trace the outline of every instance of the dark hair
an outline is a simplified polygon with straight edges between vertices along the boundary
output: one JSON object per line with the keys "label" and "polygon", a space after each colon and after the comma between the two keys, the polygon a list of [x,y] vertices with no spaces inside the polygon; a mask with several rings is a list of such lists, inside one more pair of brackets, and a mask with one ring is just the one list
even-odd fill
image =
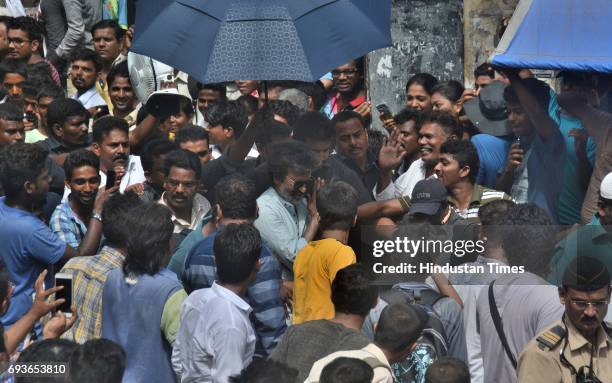
{"label": "dark hair", "polygon": [[52,101],[48,108],[47,115],[47,125],[49,128],[49,133],[53,136],[55,136],[52,127],[57,124],[58,126],[62,127],[70,117],[83,116],[90,117],[89,113],[79,101],[69,98],[57,98]]}
{"label": "dark hair", "polygon": [[111,68],[107,76],[107,83],[110,90],[113,83],[117,77],[126,78],[131,82],[129,74],[129,70],[128,66],[127,61],[122,61]]}
{"label": "dark hair", "polygon": [[[35,342],[21,352],[18,359],[18,363],[39,363],[49,364],[56,363],[69,364],[71,354],[80,346],[71,340],[61,339],[47,339]],[[40,377],[33,375],[16,377],[16,383],[33,383],[40,382]],[[67,378],[63,375],[57,375],[43,379],[49,383],[65,383]]]}
{"label": "dark hair", "polygon": [[24,97],[28,97],[36,99],[38,88],[37,84],[32,81],[29,79],[21,83],[22,93]]}
{"label": "dark hair", "polygon": [[193,106],[193,101],[185,97],[180,97],[179,100],[179,105],[180,111],[184,113],[187,116],[193,116],[195,112],[195,110]]}
{"label": "dark hair", "polygon": [[418,307],[405,303],[396,303],[385,307],[382,312],[379,319],[374,337],[374,342],[383,349],[396,353],[402,352],[409,348],[417,341],[425,327],[427,319],[427,314]]}
{"label": "dark hair", "polygon": [[354,111],[344,110],[346,111],[342,111],[334,116],[332,120],[332,125],[335,129],[338,124],[344,123],[352,119],[358,119],[364,129],[366,129],[366,125],[365,121],[362,116],[358,113]]}
{"label": "dark hair", "polygon": [[456,358],[445,356],[447,357],[441,357],[435,361],[428,367],[425,378],[425,383],[470,383],[470,373],[466,364],[462,361]]}
{"label": "dark hair", "polygon": [[417,129],[418,123],[421,117],[421,113],[414,109],[406,107],[404,108],[398,113],[393,117],[395,121],[398,126],[402,125],[409,121],[415,121],[415,129]]}
{"label": "dark hair", "polygon": [[203,84],[199,82],[196,85],[196,86],[198,93],[202,90],[211,90],[220,93],[221,99],[223,101],[227,99],[227,94],[226,85],[222,83],[213,83]]}
{"label": "dark hair", "polygon": [[254,114],[258,109],[258,99],[253,96],[249,95],[242,95],[235,101],[241,104],[242,105],[248,115]]}
{"label": "dark hair", "polygon": [[293,135],[294,139],[304,142],[308,140],[320,142],[333,142],[335,138],[335,132],[329,119],[319,112],[307,112],[302,114],[293,127]]}
{"label": "dark hair", "polygon": [[286,120],[289,126],[293,127],[297,121],[301,113],[300,109],[289,101],[285,100],[270,100],[269,104],[274,114],[278,115]]}
{"label": "dark hair", "polygon": [[194,153],[187,150],[181,149],[177,149],[167,154],[164,163],[164,173],[165,177],[169,176],[171,168],[176,167],[181,169],[190,170],[194,172],[196,180],[200,180],[201,164],[198,156]]}
{"label": "dark hair", "polygon": [[272,156],[268,159],[270,171],[274,179],[278,181],[284,180],[290,170],[298,174],[302,174],[314,171],[319,165],[319,160],[305,144],[298,141],[293,140],[279,143],[273,145],[271,150]]}
{"label": "dark hair", "polygon": [[276,361],[268,359],[255,358],[247,368],[242,371],[239,377],[230,378],[230,383],[276,383],[280,382],[285,383],[297,383],[298,370],[291,368],[286,365]]}
{"label": "dark hair", "polygon": [[335,309],[336,313],[340,313],[357,315],[365,317],[376,304],[378,296],[378,290],[374,283],[374,277],[371,271],[364,266],[359,264],[352,264],[338,271],[332,284],[332,294],[331,299]]}
{"label": "dark hair", "polygon": [[103,64],[102,63],[102,59],[98,53],[91,49],[85,48],[79,48],[73,52],[70,58],[70,62],[73,63],[76,61],[89,61],[93,63],[95,68],[96,72],[99,72],[102,68]]}
{"label": "dark hair", "polygon": [[[8,25],[7,29],[10,30],[10,29],[21,30],[27,33],[29,41],[30,40],[38,41],[41,45],[43,42],[43,38],[45,33],[45,29],[43,24],[35,19],[31,17],[25,16],[17,17],[11,19]],[[39,49],[42,55],[42,44]]]}
{"label": "dark hair", "polygon": [[93,125],[92,134],[93,141],[101,145],[103,141],[113,130],[119,130],[123,132],[127,135],[129,135],[129,127],[127,123],[124,119],[118,117],[110,116],[105,116],[95,121]]}
{"label": "dark hair", "polygon": [[98,157],[94,153],[89,150],[83,149],[78,149],[70,152],[64,163],[64,168],[66,180],[71,181],[73,176],[73,173],[75,169],[83,167],[88,166],[92,167],[96,169],[96,174],[98,174],[100,170],[100,162]]}
{"label": "dark hair", "polygon": [[499,225],[506,226],[503,231],[502,236],[502,246],[505,252],[506,257],[511,265],[523,265],[527,271],[542,275],[548,268],[548,266],[554,252],[555,238],[557,233],[557,229],[552,223],[546,212],[535,204],[530,203],[528,204],[519,204],[512,208],[500,221]]}
{"label": "dark hair", "polygon": [[462,132],[462,127],[458,120],[451,114],[447,112],[443,111],[428,111],[430,112],[423,113],[419,122],[418,126],[420,130],[423,125],[428,124],[438,124],[443,130],[448,137],[455,135],[457,139],[461,139],[463,131]]}
{"label": "dark hair", "polygon": [[224,218],[235,219],[255,219],[257,214],[257,193],[255,184],[252,180],[244,176],[238,174],[234,174],[223,177],[215,186],[215,194],[216,202],[220,207]]}
{"label": "dark hair", "polygon": [[221,283],[235,284],[245,282],[252,273],[259,258],[262,247],[262,242],[260,234],[256,228],[251,224],[229,224],[221,229],[221,230],[215,237],[213,246],[218,278]]}
{"label": "dark hair", "polygon": [[221,125],[225,130],[230,128],[234,130],[234,137],[239,138],[244,130],[248,122],[248,116],[245,108],[239,101],[222,101],[212,105],[205,111],[205,120],[212,126]]}
{"label": "dark hair", "polygon": [[455,103],[460,100],[463,93],[465,89],[462,84],[455,80],[451,80],[446,82],[442,82],[435,85],[432,90],[432,95],[435,93],[439,93],[447,99],[453,103]]}
{"label": "dark hair", "polygon": [[5,24],[8,32],[8,26],[9,24],[13,18],[14,17],[4,15],[0,15],[0,24]]}
{"label": "dark hair", "polygon": [[[538,103],[543,109],[548,110],[549,106],[550,98],[550,88],[547,84],[542,81],[535,78],[529,78],[521,80],[523,84],[529,93],[536,99]],[[520,101],[512,85],[505,87],[503,95],[504,100],[508,103],[516,105],[521,105]]]}
{"label": "dark hair", "polygon": [[70,359],[70,365],[69,374],[71,382],[104,383],[116,383],[121,381],[124,373],[126,362],[126,354],[120,345],[108,339],[94,339],[89,340],[72,352]]}
{"label": "dark hair", "polygon": [[104,203],[102,212],[103,230],[103,234],[108,244],[114,247],[125,247],[127,232],[131,229],[125,225],[127,216],[131,214],[131,210],[139,206],[144,202],[133,192],[128,192],[123,194],[117,193],[109,197]]}
{"label": "dark hair", "polygon": [[143,148],[141,154],[141,163],[144,170],[149,172],[153,170],[154,160],[155,158],[169,153],[173,151],[177,150],[177,145],[173,142],[166,139],[155,139],[148,142]]}
{"label": "dark hair", "polygon": [[27,80],[27,69],[26,71],[27,66],[22,60],[14,59],[4,59],[0,64],[0,82],[4,81],[6,74],[11,73],[19,74]]}
{"label": "dark hair", "polygon": [[10,121],[17,122],[23,122],[23,113],[21,109],[15,105],[10,103],[4,103],[0,104],[0,120]]}
{"label": "dark hair", "polygon": [[347,183],[342,181],[334,181],[321,189],[317,194],[316,204],[320,217],[320,230],[349,230],[353,225],[355,217],[357,213],[358,201],[357,193],[353,187]]}
{"label": "dark hair", "polygon": [[264,122],[258,119],[254,119],[251,123],[253,128],[257,130],[257,133],[255,138],[255,142],[259,150],[267,146],[274,143],[291,138],[291,134],[292,132],[290,127],[283,123],[273,120],[265,123],[265,127],[261,129],[255,127],[259,124],[264,123]]}
{"label": "dark hair", "polygon": [[180,146],[182,143],[189,142],[194,142],[202,140],[209,142],[209,136],[205,129],[200,126],[191,125],[187,125],[177,133],[175,139],[175,143]]}
{"label": "dark hair", "polygon": [[487,241],[487,245],[492,246],[497,246],[501,245],[501,235],[499,225],[504,216],[516,205],[513,201],[498,199],[481,206],[478,211],[478,216],[481,223],[481,230]]}
{"label": "dark hair", "polygon": [[44,84],[40,89],[37,94],[37,100],[39,100],[44,97],[49,97],[55,99],[60,98],[64,98],[65,94],[64,90],[53,83],[47,83],[49,84]]}
{"label": "dark hair", "polygon": [[174,227],[171,218],[171,212],[167,207],[155,202],[149,202],[136,207],[127,214],[125,218],[125,226],[129,231],[126,235],[127,254],[123,266],[123,270],[125,274],[129,274],[144,275],[142,274],[154,275],[158,273],[161,268],[165,266],[170,250],[169,246]]}
{"label": "dark hair", "polygon": [[475,79],[481,76],[486,76],[492,79],[496,78],[495,77],[495,71],[491,65],[487,63],[484,63],[475,68],[474,73],[474,77]]}
{"label": "dark hair", "polygon": [[313,105],[313,109],[316,111],[320,110],[324,105],[326,101],[327,95],[327,91],[321,81],[317,81],[311,85],[313,86],[303,88],[305,92],[309,97],[311,97]]}
{"label": "dark hair", "polygon": [[344,357],[340,357],[333,360],[322,369],[319,380],[320,383],[371,383],[374,376],[374,372],[371,366],[363,360],[354,358]]}
{"label": "dark hair", "polygon": [[49,151],[35,144],[18,143],[5,146],[0,152],[0,178],[2,186],[7,197],[16,198],[24,189],[24,183],[28,181],[34,183],[46,167],[46,162]]}
{"label": "dark hair", "polygon": [[432,75],[428,73],[418,73],[411,77],[408,81],[405,87],[406,91],[413,85],[419,85],[423,87],[426,92],[430,95],[432,95],[432,91],[434,86],[438,83],[438,79]]}
{"label": "dark hair", "polygon": [[457,161],[460,169],[466,166],[470,168],[469,178],[471,183],[475,184],[479,169],[480,163],[478,154],[475,145],[469,141],[459,140],[448,140],[441,145],[440,153],[449,154]]}
{"label": "dark hair", "polygon": [[8,296],[9,284],[10,279],[8,273],[8,272],[4,263],[1,259],[0,261],[0,303],[5,300]]}
{"label": "dark hair", "polygon": [[53,77],[50,65],[45,61],[41,61],[34,64],[28,64],[26,67],[26,77],[28,81],[34,84],[38,88],[47,85],[57,85]]}
{"label": "dark hair", "polygon": [[115,36],[116,40],[119,40],[123,38],[125,34],[125,32],[115,20],[108,19],[106,20],[102,20],[93,25],[91,29],[91,33],[92,37],[93,37],[96,30],[101,29],[113,29]]}

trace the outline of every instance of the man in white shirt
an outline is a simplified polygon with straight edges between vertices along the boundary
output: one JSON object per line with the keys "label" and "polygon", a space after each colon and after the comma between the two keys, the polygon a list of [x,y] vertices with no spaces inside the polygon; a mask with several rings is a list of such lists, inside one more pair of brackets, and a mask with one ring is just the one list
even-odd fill
{"label": "man in white shirt", "polygon": [[78,49],[72,56],[70,72],[70,78],[73,85],[78,91],[71,97],[81,102],[85,108],[89,110],[92,115],[96,115],[98,107],[107,106],[105,100],[101,97],[96,88],[96,82],[100,71],[102,67],[102,62],[100,57],[97,53],[90,49]]}
{"label": "man in white shirt", "polygon": [[218,278],[211,287],[197,290],[190,295],[181,306],[179,329],[173,351],[172,360],[174,370],[181,378],[181,383],[194,382],[213,382],[225,383],[233,376],[238,376],[251,362],[255,348],[256,337],[249,318],[252,309],[243,298],[249,285],[255,281],[259,265],[259,257],[262,245],[260,233],[250,224],[230,224],[223,228],[214,241],[215,260]]}

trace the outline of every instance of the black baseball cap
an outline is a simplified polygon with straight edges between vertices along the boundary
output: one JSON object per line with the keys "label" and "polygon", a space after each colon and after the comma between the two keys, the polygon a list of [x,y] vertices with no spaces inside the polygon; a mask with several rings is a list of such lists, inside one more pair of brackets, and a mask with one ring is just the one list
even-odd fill
{"label": "black baseball cap", "polygon": [[427,179],[419,181],[415,186],[412,193],[411,200],[410,214],[414,214],[419,213],[427,215],[435,215],[439,210],[443,202],[447,200],[448,197],[447,190],[439,179],[434,178],[432,179]]}
{"label": "black baseball cap", "polygon": [[507,123],[507,118],[508,114],[503,96],[506,85],[500,81],[493,81],[481,90],[479,96],[465,103],[464,108],[466,114],[477,129],[484,133],[496,136],[504,136],[512,133],[512,129]]}

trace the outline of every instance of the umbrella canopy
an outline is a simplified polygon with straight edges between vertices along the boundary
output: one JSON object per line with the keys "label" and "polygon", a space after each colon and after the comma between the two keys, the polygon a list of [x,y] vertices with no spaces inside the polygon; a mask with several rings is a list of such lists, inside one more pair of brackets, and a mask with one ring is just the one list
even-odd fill
{"label": "umbrella canopy", "polygon": [[575,70],[581,71],[612,72],[612,45],[609,41],[612,31],[612,1],[606,0],[521,0],[497,48],[489,60],[494,65],[503,67]]}
{"label": "umbrella canopy", "polygon": [[238,79],[261,80],[288,80],[315,81],[333,68],[375,49],[391,45],[390,24],[391,0],[153,0],[139,1],[136,16],[136,34],[131,50],[146,55],[187,73],[204,83],[224,82]]}

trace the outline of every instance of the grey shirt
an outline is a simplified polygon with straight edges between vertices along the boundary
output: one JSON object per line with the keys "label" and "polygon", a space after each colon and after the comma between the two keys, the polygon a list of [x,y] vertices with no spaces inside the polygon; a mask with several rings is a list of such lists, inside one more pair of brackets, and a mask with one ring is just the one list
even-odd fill
{"label": "grey shirt", "polygon": [[71,53],[78,47],[84,47],[93,49],[93,45],[92,36],[90,32],[93,25],[102,19],[102,1],[98,0],[62,0],[65,12],[67,23],[67,31],[56,51],[57,56],[61,57],[68,60]]}

